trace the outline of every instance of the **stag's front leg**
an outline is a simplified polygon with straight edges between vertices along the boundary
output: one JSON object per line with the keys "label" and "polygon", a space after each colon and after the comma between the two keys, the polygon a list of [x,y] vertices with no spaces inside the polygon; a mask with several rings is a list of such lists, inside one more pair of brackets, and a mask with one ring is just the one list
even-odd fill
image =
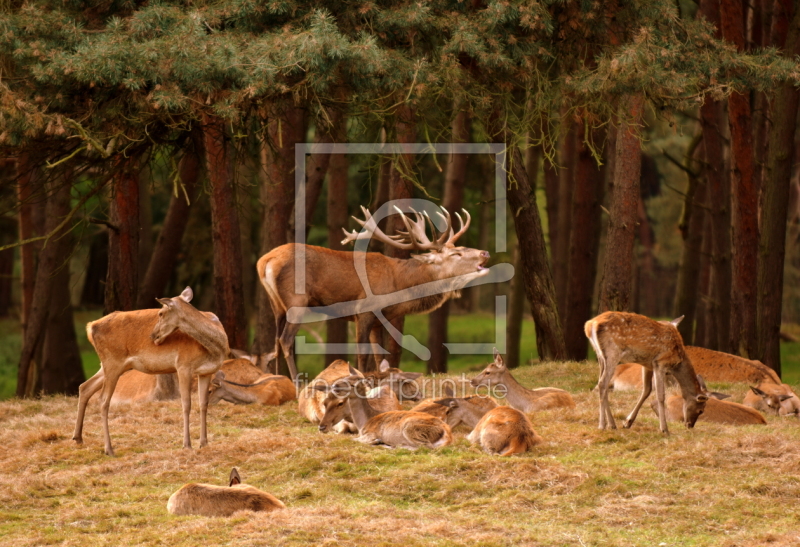
{"label": "stag's front leg", "polygon": [[209,398],[209,388],[211,377],[211,375],[198,376],[198,395],[201,418],[200,448],[207,446],[207,413]]}
{"label": "stag's front leg", "polygon": [[641,395],[634,408],[623,423],[623,427],[630,428],[633,424],[641,407],[652,391],[652,384],[653,374],[652,370],[642,366],[642,384],[643,386]]}
{"label": "stag's front leg", "polygon": [[192,377],[191,370],[179,370],[178,373],[179,388],[181,397],[183,415],[184,443],[183,445],[184,449],[191,449],[190,428],[191,396],[191,389]]}
{"label": "stag's front leg", "polygon": [[658,367],[656,370],[656,382],[655,389],[656,387],[657,406],[659,417],[660,427],[660,431],[665,434],[669,434],[666,417],[665,400],[665,387],[666,379],[665,374],[662,368]]}

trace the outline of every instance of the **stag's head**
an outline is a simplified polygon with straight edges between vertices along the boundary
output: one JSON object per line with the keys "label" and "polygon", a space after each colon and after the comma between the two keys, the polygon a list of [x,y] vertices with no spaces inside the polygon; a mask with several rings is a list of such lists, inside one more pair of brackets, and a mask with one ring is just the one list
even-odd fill
{"label": "stag's head", "polygon": [[[363,228],[361,232],[343,230],[346,236],[341,244],[346,244],[361,239],[376,239],[388,245],[413,252],[418,251],[429,251],[424,254],[411,255],[413,259],[441,270],[437,277],[441,279],[465,275],[472,277],[478,277],[488,274],[489,270],[485,266],[491,255],[486,251],[458,246],[454,244],[467,230],[471,221],[469,213],[463,209],[466,221],[456,212],[460,225],[459,230],[454,232],[451,214],[443,207],[437,213],[446,223],[445,229],[437,235],[437,230],[431,218],[426,212],[420,213],[412,209],[416,220],[411,220],[399,208],[395,207],[407,229],[389,237],[380,229],[372,216],[366,208],[362,207],[364,220],[353,217]],[[427,238],[426,225],[430,224],[433,240]]]}
{"label": "stag's head", "polygon": [[187,287],[180,295],[172,298],[160,298],[156,299],[162,306],[158,313],[158,320],[151,334],[151,339],[156,345],[160,345],[171,334],[180,327],[181,322],[185,320],[187,316],[196,311],[194,307],[189,304],[193,297],[193,293],[191,288]]}
{"label": "stag's head", "polygon": [[485,386],[490,387],[504,383],[504,377],[508,370],[504,363],[503,359],[495,347],[494,352],[494,361],[488,365],[480,374],[471,380],[471,385],[474,387]]}

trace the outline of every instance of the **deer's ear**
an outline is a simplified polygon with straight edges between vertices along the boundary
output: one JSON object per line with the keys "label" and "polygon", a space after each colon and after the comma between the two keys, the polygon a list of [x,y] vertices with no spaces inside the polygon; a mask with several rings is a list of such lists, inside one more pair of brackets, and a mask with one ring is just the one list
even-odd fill
{"label": "deer's ear", "polygon": [[498,348],[494,348],[494,362],[499,365],[503,365],[504,361],[500,353],[497,349]]}
{"label": "deer's ear", "polygon": [[679,325],[684,318],[685,316],[683,315],[670,321],[669,323],[676,327]]}
{"label": "deer's ear", "polygon": [[756,387],[752,387],[751,385],[751,391],[757,395],[761,396],[762,397],[766,397],[767,395],[765,392]]}
{"label": "deer's ear", "polygon": [[156,301],[164,306],[168,306],[171,305],[171,299],[167,298],[156,298]]}
{"label": "deer's ear", "polygon": [[391,368],[389,363],[388,360],[384,359],[380,362],[379,368],[380,372],[385,372]]}
{"label": "deer's ear", "polygon": [[181,299],[188,303],[192,300],[193,296],[193,292],[191,288],[187,286],[182,292],[179,296]]}
{"label": "deer's ear", "polygon": [[455,394],[453,390],[450,385],[444,385],[442,389],[443,394],[447,396],[448,397],[453,397]]}
{"label": "deer's ear", "polygon": [[348,363],[349,372],[351,376],[360,376],[359,372],[350,365]]}
{"label": "deer's ear", "polygon": [[708,396],[704,394],[700,394],[696,396],[696,401],[700,403],[704,403],[708,401]]}
{"label": "deer's ear", "polygon": [[412,381],[424,375],[423,373],[411,372],[402,372],[392,375],[392,376],[399,379]]}
{"label": "deer's ear", "polygon": [[784,395],[786,394],[779,396],[780,401],[782,402],[786,400],[790,399],[794,396],[790,395]]}
{"label": "deer's ear", "polygon": [[699,374],[696,375],[698,383],[700,387],[703,392],[707,392],[708,391],[705,383],[703,377]]}
{"label": "deer's ear", "polygon": [[241,484],[241,479],[237,469],[236,468],[232,468],[229,479],[229,486],[233,486],[236,485]]}

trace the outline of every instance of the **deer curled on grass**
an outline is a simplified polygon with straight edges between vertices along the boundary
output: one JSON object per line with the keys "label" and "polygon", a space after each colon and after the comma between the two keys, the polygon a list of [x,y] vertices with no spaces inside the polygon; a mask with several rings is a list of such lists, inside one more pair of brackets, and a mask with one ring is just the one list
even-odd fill
{"label": "deer curled on grass", "polygon": [[285,505],[273,495],[246,484],[242,484],[237,468],[232,468],[228,487],[205,484],[191,483],[185,485],[170,496],[167,505],[168,512],[175,515],[194,515],[226,517],[243,510],[259,512],[285,509]]}

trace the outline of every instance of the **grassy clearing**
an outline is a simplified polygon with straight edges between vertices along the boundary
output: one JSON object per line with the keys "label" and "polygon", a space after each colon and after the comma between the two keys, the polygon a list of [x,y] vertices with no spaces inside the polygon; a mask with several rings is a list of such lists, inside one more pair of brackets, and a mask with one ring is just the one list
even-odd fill
{"label": "grassy clearing", "polygon": [[[0,403],[0,543],[11,545],[304,545],[310,543],[336,545],[511,545],[696,546],[795,545],[800,543],[800,516],[795,509],[800,492],[800,422],[770,418],[769,425],[738,428],[700,423],[693,431],[672,423],[672,436],[662,437],[651,409],[645,408],[633,430],[597,431],[597,396],[589,391],[597,377],[594,363],[551,363],[521,368],[517,375],[526,386],[562,386],[575,394],[577,410],[541,412],[532,418],[545,443],[534,452],[506,459],[488,456],[469,446],[460,430],[454,445],[438,451],[389,450],[361,445],[346,436],[323,435],[297,415],[295,402],[274,409],[220,404],[210,410],[210,447],[196,451],[181,450],[181,415],[178,402],[112,408],[111,430],[118,458],[104,457],[97,404],[89,406],[83,448],[70,441],[77,399],[58,397]],[[223,484],[231,467],[238,466],[245,481],[277,495],[289,509],[266,515],[240,513],[231,518],[173,517],[166,512],[167,497],[187,481]],[[612,394],[615,416],[623,416],[635,402],[635,392]],[[745,386],[713,386],[725,388],[741,401]],[[193,439],[197,440],[198,416],[193,412]]]}

